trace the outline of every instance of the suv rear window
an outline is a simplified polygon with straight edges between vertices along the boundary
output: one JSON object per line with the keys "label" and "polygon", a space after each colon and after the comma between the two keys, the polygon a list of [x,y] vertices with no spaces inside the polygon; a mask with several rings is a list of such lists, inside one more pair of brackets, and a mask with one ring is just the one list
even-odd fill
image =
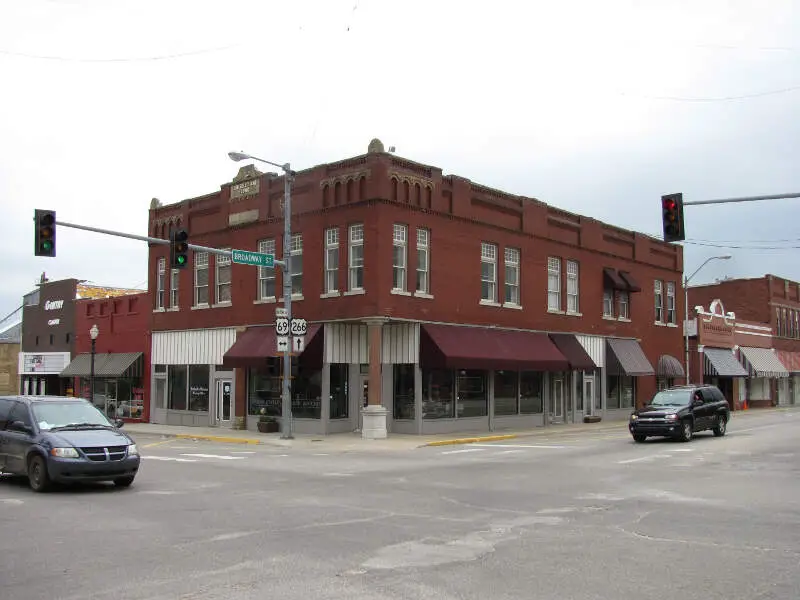
{"label": "suv rear window", "polygon": [[654,406],[683,406],[688,404],[690,400],[690,396],[693,390],[664,390],[657,393],[651,400],[650,404]]}

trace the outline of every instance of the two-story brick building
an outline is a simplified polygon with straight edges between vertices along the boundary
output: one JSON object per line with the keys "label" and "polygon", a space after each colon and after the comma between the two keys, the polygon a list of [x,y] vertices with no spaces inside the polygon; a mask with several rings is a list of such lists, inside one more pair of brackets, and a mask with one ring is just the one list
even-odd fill
{"label": "two-story brick building", "polygon": [[[379,140],[373,140],[367,154],[301,171],[294,180],[291,251],[293,314],[311,322],[293,385],[293,414],[296,431],[327,433],[359,430],[363,405],[385,407],[388,431],[416,433],[499,429],[581,420],[587,415],[625,419],[636,402],[642,403],[660,386],[682,379],[681,309],[675,298],[682,271],[681,247],[560,210],[538,200],[501,192],[385,152]],[[280,414],[280,375],[273,324],[276,306],[283,304],[281,271],[235,264],[226,258],[195,251],[186,269],[168,271],[168,246],[149,246],[150,291],[154,305],[151,363],[153,371],[152,422],[255,427],[256,414]],[[284,176],[243,167],[235,179],[214,193],[165,206],[153,202],[148,225],[152,236],[167,238],[172,227],[187,227],[193,244],[282,254]]]}

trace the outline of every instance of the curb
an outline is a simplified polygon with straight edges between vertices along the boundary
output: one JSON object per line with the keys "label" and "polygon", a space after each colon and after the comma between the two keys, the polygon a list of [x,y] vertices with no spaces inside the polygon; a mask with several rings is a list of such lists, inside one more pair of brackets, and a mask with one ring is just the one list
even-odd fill
{"label": "curb", "polygon": [[[262,444],[262,441],[254,438],[246,438],[219,436],[196,434],[183,434],[159,433],[154,435],[158,435],[165,438],[182,439],[199,440],[239,444],[251,444],[255,445]],[[135,432],[132,432],[135,436]]]}
{"label": "curb", "polygon": [[495,441],[514,439],[518,437],[518,434],[507,434],[505,435],[498,435],[474,437],[451,439],[434,441],[423,444],[423,447],[428,446],[439,446],[454,445],[475,443]]}

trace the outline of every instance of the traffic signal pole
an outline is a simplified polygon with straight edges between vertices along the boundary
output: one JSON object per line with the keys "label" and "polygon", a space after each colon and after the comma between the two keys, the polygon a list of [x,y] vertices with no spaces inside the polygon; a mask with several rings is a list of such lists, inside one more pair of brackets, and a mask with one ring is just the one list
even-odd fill
{"label": "traffic signal pole", "polygon": [[800,198],[800,192],[796,193],[790,193],[774,195],[753,196],[734,198],[708,200],[692,201],[684,201],[682,205],[697,205],[720,204],[758,201],[767,200],[772,200],[796,198]]}

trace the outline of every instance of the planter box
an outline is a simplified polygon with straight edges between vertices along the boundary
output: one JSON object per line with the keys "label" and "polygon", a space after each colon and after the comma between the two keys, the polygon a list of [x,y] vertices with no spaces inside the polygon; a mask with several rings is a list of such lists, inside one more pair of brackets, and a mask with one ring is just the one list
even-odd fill
{"label": "planter box", "polygon": [[584,423],[597,423],[601,422],[602,417],[593,415],[591,416],[584,416]]}
{"label": "planter box", "polygon": [[259,421],[258,420],[257,425],[258,431],[262,433],[274,433],[280,431],[280,426],[278,422],[274,421],[267,422]]}

